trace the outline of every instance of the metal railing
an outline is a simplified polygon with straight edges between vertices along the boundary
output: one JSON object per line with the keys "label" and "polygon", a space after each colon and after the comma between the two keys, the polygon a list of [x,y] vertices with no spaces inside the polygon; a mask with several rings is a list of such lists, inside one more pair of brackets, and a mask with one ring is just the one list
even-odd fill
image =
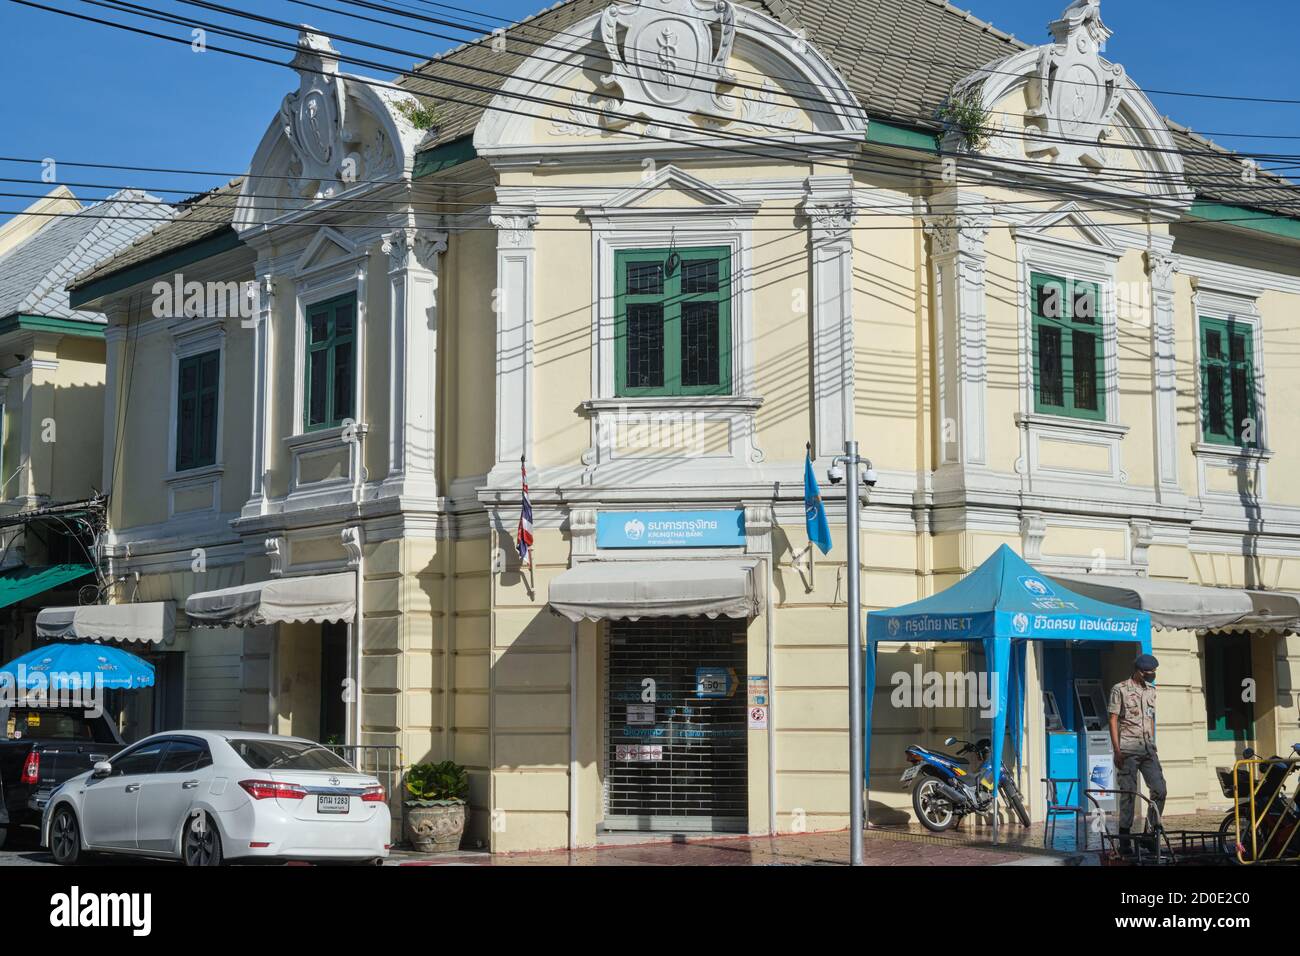
{"label": "metal railing", "polygon": [[[1233,767],[1233,789],[1237,860],[1243,864],[1287,862],[1300,862],[1300,845],[1295,839],[1300,829],[1300,786],[1294,795],[1287,792],[1287,785],[1293,773],[1300,764],[1300,758],[1255,758],[1239,759]],[[1249,793],[1242,793],[1243,783]],[[1261,767],[1268,768],[1261,776]]]}
{"label": "metal railing", "polygon": [[378,778],[385,791],[390,806],[400,806],[401,800],[400,794],[404,769],[403,754],[397,745],[343,744],[323,744],[326,748],[348,762],[360,772],[371,774]]}

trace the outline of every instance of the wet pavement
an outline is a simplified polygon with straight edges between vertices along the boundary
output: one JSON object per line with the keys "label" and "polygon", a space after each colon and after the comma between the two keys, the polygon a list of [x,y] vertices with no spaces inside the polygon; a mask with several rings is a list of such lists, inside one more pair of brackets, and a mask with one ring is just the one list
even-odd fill
{"label": "wet pavement", "polygon": [[[768,837],[732,836],[685,836],[633,844],[611,844],[570,852],[566,850],[492,855],[475,851],[433,856],[397,851],[388,862],[411,866],[444,865],[530,866],[792,866],[847,865],[849,852],[848,830]],[[903,831],[872,831],[864,838],[864,863],[876,866],[906,865],[916,866],[1064,865],[1069,862],[1068,855],[1005,848],[996,849],[973,842],[966,846],[957,841]]]}
{"label": "wet pavement", "polygon": [[[410,866],[796,866],[847,865],[849,850],[848,830],[773,836],[675,835],[652,838],[640,833],[611,837],[608,844],[571,852],[565,850],[491,855],[477,850],[430,856],[396,848],[385,865]],[[1049,849],[1044,846],[1045,825],[1039,822],[1027,828],[1013,822],[1000,827],[998,847],[991,846],[991,829],[970,821],[942,834],[933,834],[915,823],[872,827],[864,837],[865,864],[876,866],[968,866],[1035,865],[1058,866],[1096,865],[1100,841],[1095,833],[1089,836],[1087,849],[1081,849],[1069,820],[1059,821]],[[23,839],[0,851],[0,865],[38,866],[54,864],[48,852],[34,845],[34,839]],[[1222,812],[1167,817],[1167,829],[1217,831]],[[175,866],[169,863],[117,857],[94,860],[103,865]]]}

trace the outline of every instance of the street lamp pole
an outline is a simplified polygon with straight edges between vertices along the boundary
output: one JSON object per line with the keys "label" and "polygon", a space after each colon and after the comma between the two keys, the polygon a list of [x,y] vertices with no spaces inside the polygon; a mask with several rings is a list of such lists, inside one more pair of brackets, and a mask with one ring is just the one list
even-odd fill
{"label": "street lamp pole", "polygon": [[875,484],[870,462],[859,458],[857,441],[845,441],[845,455],[835,459],[835,463],[846,465],[846,492],[848,584],[848,676],[850,759],[849,764],[850,788],[850,865],[863,866],[864,814],[863,731],[863,660],[860,635],[862,615],[860,590],[859,529],[859,464],[865,464],[868,470],[865,476],[870,484]]}

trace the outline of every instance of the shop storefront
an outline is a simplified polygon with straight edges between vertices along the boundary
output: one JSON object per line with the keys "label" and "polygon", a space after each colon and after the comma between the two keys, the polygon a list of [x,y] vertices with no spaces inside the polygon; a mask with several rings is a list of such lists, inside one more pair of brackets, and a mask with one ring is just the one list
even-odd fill
{"label": "shop storefront", "polygon": [[[727,549],[743,549],[747,542],[741,510],[704,513],[603,512],[596,526],[613,529],[604,535],[597,531],[599,546],[594,560],[578,561],[550,582],[549,609],[575,623],[597,621],[597,627],[582,626],[597,641],[600,712],[600,825],[604,831],[747,832],[753,828],[754,749],[764,751],[762,727],[750,713],[751,678],[765,674],[766,648],[763,638],[764,568],[760,560]],[[684,521],[711,529],[699,538],[656,538]]]}
{"label": "shop storefront", "polygon": [[663,620],[610,622],[607,629],[605,735],[606,829],[744,831],[747,823],[746,659],[743,621],[672,618]]}

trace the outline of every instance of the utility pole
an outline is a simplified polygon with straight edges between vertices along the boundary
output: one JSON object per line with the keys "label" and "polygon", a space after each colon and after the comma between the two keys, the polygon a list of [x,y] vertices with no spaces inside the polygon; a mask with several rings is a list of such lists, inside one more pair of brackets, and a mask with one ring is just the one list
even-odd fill
{"label": "utility pole", "polygon": [[[845,454],[834,459],[830,475],[832,485],[847,478],[846,499],[848,563],[848,678],[850,757],[850,865],[863,866],[864,813],[863,660],[861,641],[862,613],[860,587],[859,532],[859,512],[860,506],[859,465],[866,466],[861,479],[867,486],[875,486],[876,476],[870,461],[859,457],[857,441],[845,441]],[[846,466],[847,474],[839,473],[839,465]]]}

